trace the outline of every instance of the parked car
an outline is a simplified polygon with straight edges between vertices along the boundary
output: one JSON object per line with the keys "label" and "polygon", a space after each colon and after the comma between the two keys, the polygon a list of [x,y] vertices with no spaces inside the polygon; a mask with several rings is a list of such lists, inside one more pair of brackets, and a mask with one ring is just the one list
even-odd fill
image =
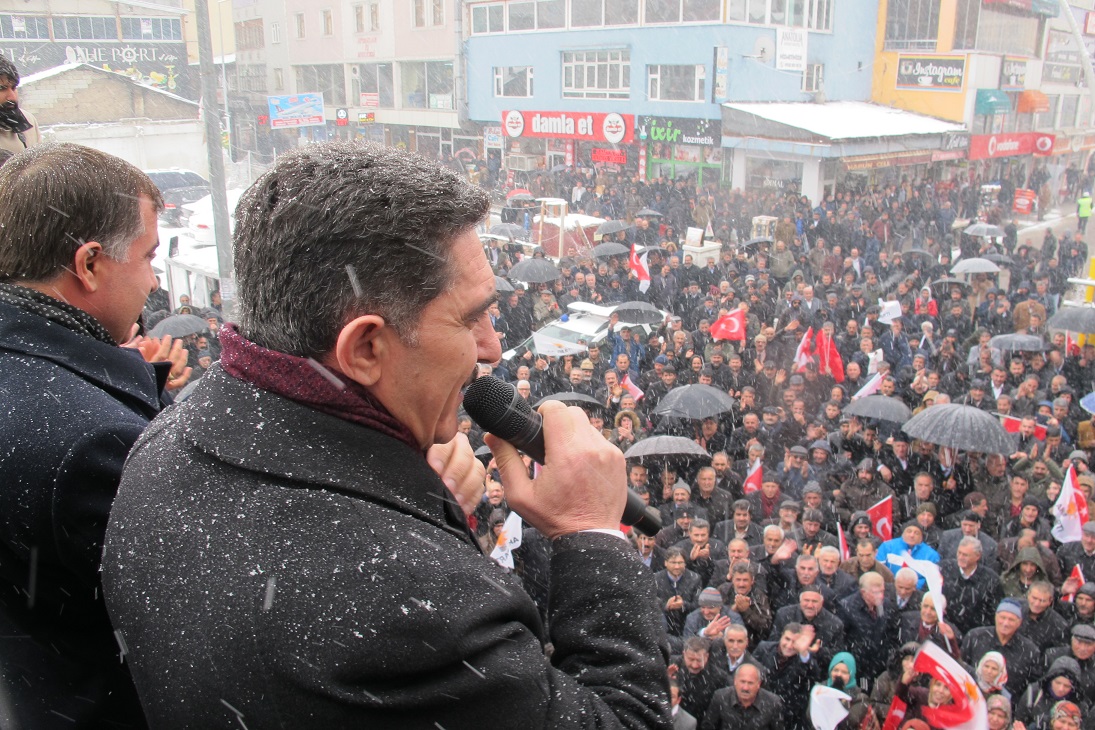
{"label": "parked car", "polygon": [[161,192],[165,205],[159,219],[166,227],[185,227],[190,213],[182,206],[196,201],[210,194],[210,183],[197,173],[187,169],[174,168],[163,170],[150,170],[145,172]]}
{"label": "parked car", "polygon": [[[584,302],[575,302],[567,305],[568,314],[543,326],[537,333],[549,339],[558,340],[576,344],[580,339],[588,345],[593,344],[603,346],[609,335],[609,317],[617,307],[596,305]],[[503,353],[503,360],[511,360],[522,355],[527,351],[537,352],[532,335],[529,338]],[[625,326],[644,333],[643,344],[648,336],[658,329],[659,324],[638,324],[621,321],[616,325],[616,331]],[[662,311],[663,321],[670,313]]]}

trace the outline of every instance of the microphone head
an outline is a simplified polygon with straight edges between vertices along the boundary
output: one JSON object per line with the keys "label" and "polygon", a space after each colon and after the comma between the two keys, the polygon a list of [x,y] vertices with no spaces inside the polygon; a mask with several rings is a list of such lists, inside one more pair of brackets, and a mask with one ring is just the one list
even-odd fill
{"label": "microphone head", "polygon": [[466,412],[481,427],[504,440],[509,441],[524,433],[528,428],[530,420],[539,419],[538,415],[534,413],[526,400],[518,395],[514,386],[492,376],[483,376],[475,379],[465,390],[463,402]]}

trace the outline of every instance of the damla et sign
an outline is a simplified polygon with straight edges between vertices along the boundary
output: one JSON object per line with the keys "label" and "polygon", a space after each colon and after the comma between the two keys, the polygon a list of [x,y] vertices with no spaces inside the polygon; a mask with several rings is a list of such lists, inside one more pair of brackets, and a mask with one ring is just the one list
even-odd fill
{"label": "damla et sign", "polygon": [[634,116],[629,114],[609,113],[586,113],[510,110],[502,112],[502,126],[506,135],[513,138],[528,137],[581,140],[616,144],[628,144],[634,141]]}

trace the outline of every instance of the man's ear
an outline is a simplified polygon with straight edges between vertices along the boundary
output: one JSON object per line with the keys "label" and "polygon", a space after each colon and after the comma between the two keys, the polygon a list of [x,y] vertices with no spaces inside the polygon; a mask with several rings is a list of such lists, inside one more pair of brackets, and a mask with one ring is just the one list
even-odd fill
{"label": "man's ear", "polygon": [[90,241],[79,246],[74,255],[71,273],[79,283],[81,291],[89,294],[95,292],[102,286],[103,280],[99,269],[105,256],[102,245],[98,242]]}
{"label": "man's ear", "polygon": [[374,385],[380,378],[391,353],[393,338],[399,338],[392,327],[387,325],[382,316],[369,314],[355,318],[345,325],[339,333],[334,350],[328,357],[340,372],[366,387]]}

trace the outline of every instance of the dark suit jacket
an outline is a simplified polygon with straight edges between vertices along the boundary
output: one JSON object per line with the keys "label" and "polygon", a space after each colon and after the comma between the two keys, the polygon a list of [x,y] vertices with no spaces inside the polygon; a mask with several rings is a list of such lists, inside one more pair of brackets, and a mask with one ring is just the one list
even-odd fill
{"label": "dark suit jacket", "polygon": [[543,656],[544,633],[536,607],[514,576],[480,553],[452,496],[418,451],[366,427],[330,416],[232,378],[214,365],[188,399],[156,420],[133,449],[111,514],[103,560],[103,583],[111,616],[128,644],[128,657],[149,723],[158,728],[225,727],[240,718],[251,727],[425,727],[439,721],[448,729],[481,727],[484,706],[506,718],[534,718],[544,727],[625,723],[664,728],[670,725],[666,680],[667,650],[650,573],[627,542],[607,534],[579,533],[553,541],[550,571],[553,660]]}
{"label": "dark suit jacket", "polygon": [[128,451],[160,408],[159,379],[137,351],[111,346],[5,304],[0,304],[0,520],[0,633],[6,637],[0,650],[0,694],[10,701],[16,723],[25,728],[99,726],[112,722],[144,724],[131,679],[118,657],[119,650],[102,599],[98,571],[108,514]]}

